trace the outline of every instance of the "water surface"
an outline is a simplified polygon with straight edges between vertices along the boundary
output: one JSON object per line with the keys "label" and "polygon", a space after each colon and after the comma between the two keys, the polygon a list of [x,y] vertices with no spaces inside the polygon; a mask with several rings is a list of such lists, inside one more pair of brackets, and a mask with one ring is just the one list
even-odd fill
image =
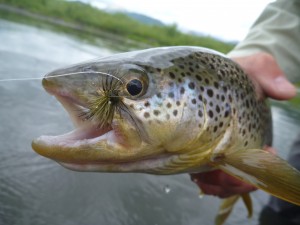
{"label": "water surface", "polygon": [[[72,125],[67,115],[57,101],[44,91],[39,80],[0,83],[0,224],[11,225],[17,224],[28,225],[36,224],[69,225],[85,224],[94,225],[118,224],[131,225],[167,225],[182,224],[209,225],[213,223],[219,202],[217,198],[206,196],[202,199],[198,199],[198,189],[190,180],[188,175],[160,176],[137,174],[80,173],[67,170],[50,160],[36,154],[31,148],[31,140],[43,134],[59,134],[72,130]],[[0,19],[0,79],[13,78],[40,77],[52,70],[62,66],[113,54],[115,51],[107,47],[106,40],[98,39],[98,46],[91,45],[87,42],[74,36],[16,23]],[[280,149],[280,153],[284,158],[299,129],[299,108],[283,104],[278,104],[273,108],[275,133],[275,146]],[[257,220],[262,206],[268,201],[268,196],[261,191],[254,193],[254,217],[251,221],[246,219],[246,211],[241,203],[237,205],[227,224],[250,225],[258,224]]]}

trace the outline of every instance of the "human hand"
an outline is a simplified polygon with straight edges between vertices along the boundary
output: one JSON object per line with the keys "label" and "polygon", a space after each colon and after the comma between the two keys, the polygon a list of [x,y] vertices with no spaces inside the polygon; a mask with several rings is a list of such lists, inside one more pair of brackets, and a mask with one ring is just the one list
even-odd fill
{"label": "human hand", "polygon": [[220,170],[209,171],[211,172],[191,174],[191,180],[196,184],[197,184],[203,194],[212,195],[217,196],[221,198],[225,198],[229,197],[233,195],[242,194],[250,192],[255,190],[257,189],[253,186],[249,184],[245,183],[230,175]]}
{"label": "human hand", "polygon": [[[234,61],[238,63],[254,82],[259,85],[259,88],[269,97],[279,100],[286,100],[296,96],[296,89],[286,78],[273,56],[269,54],[261,52],[253,55],[237,58],[233,58]],[[200,187],[204,194],[213,195],[223,198],[229,197],[233,195],[243,194],[257,189],[253,186],[245,183],[227,174],[220,170],[216,170],[210,172],[194,174],[191,175],[191,179]],[[265,150],[275,153],[275,149],[267,146]]]}
{"label": "human hand", "polygon": [[290,99],[296,95],[296,89],[286,78],[283,71],[281,70],[274,57],[267,53],[261,52],[252,55],[241,57],[236,58],[232,58],[233,61],[237,62],[248,75],[252,79],[259,85],[262,90],[268,97],[279,100],[286,100]]}

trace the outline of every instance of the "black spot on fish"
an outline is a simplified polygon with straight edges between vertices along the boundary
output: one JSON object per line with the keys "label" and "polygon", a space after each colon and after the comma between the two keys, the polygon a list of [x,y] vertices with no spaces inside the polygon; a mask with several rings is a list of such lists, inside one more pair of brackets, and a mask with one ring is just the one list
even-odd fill
{"label": "black spot on fish", "polygon": [[248,99],[246,101],[246,107],[249,108],[250,107]]}
{"label": "black spot on fish", "polygon": [[225,96],[223,95],[221,95],[221,99],[224,103],[225,99]]}
{"label": "black spot on fish", "polygon": [[218,89],[219,87],[219,83],[218,82],[214,82],[214,87]]}
{"label": "black spot on fish", "polygon": [[236,114],[236,108],[233,108],[233,114]]}
{"label": "black spot on fish", "polygon": [[200,110],[198,110],[198,116],[201,118],[203,116],[203,112]]}
{"label": "black spot on fish", "polygon": [[231,111],[227,110],[226,110],[224,114],[224,117],[228,117],[229,116],[229,112]]}
{"label": "black spot on fish", "polygon": [[206,61],[201,59],[200,62],[205,65],[208,63]]}
{"label": "black spot on fish", "polygon": [[202,78],[198,75],[196,75],[196,79],[199,81],[202,81]]}
{"label": "black spot on fish", "polygon": [[174,82],[170,82],[167,84],[171,87],[175,86],[174,85]]}
{"label": "black spot on fish", "polygon": [[191,100],[192,104],[196,104],[196,99],[194,98]]}
{"label": "black spot on fish", "polygon": [[159,98],[162,98],[162,94],[160,92],[155,95]]}
{"label": "black spot on fish", "polygon": [[212,118],[213,118],[214,115],[212,110],[209,110],[208,113],[209,117]]}
{"label": "black spot on fish", "polygon": [[177,116],[178,112],[177,110],[174,110],[173,113],[174,116]]}
{"label": "black spot on fish", "polygon": [[169,75],[171,79],[175,79],[175,74],[173,72],[169,72]]}
{"label": "black spot on fish", "polygon": [[232,102],[232,97],[229,93],[228,98],[231,104]]}
{"label": "black spot on fish", "polygon": [[216,126],[215,125],[213,132],[215,133],[217,131],[218,127]]}
{"label": "black spot on fish", "polygon": [[180,93],[183,94],[185,93],[185,88],[183,87],[180,88]]}
{"label": "black spot on fish", "polygon": [[169,101],[166,106],[168,107],[166,108],[171,108],[172,106],[172,105]]}
{"label": "black spot on fish", "polygon": [[174,93],[173,92],[169,92],[168,96],[171,98],[174,98]]}
{"label": "black spot on fish", "polygon": [[158,116],[160,113],[160,111],[158,110],[154,110],[153,112],[155,116]]}
{"label": "black spot on fish", "polygon": [[244,130],[243,128],[242,135],[245,136],[246,132],[245,128]]}
{"label": "black spot on fish", "polygon": [[222,70],[218,71],[223,75],[221,76],[225,76],[226,74],[224,70]]}
{"label": "black spot on fish", "polygon": [[194,82],[190,82],[188,85],[189,88],[193,90],[195,89],[195,85]]}
{"label": "black spot on fish", "polygon": [[150,105],[150,104],[147,100],[144,104],[145,107],[149,107]]}
{"label": "black spot on fish", "polygon": [[207,93],[209,97],[213,97],[213,90],[212,89],[208,89],[207,92]]}
{"label": "black spot on fish", "polygon": [[144,118],[149,118],[150,116],[151,115],[147,112],[144,113]]}
{"label": "black spot on fish", "polygon": [[219,113],[220,113],[220,109],[219,105],[216,105],[216,112]]}

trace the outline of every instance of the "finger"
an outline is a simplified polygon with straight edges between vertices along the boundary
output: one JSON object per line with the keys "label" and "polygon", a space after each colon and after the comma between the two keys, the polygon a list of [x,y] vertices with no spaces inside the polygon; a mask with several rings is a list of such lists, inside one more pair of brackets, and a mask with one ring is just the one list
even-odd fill
{"label": "finger", "polygon": [[265,150],[273,154],[276,154],[277,152],[278,151],[274,148],[269,146],[265,146],[264,149]]}
{"label": "finger", "polygon": [[200,182],[212,185],[225,186],[223,185],[234,186],[239,186],[245,183],[238,179],[220,170],[213,170],[215,171],[204,172],[206,173],[193,174],[191,175],[191,179],[195,182],[200,181]]}
{"label": "finger", "polygon": [[279,100],[287,100],[292,98],[295,97],[296,93],[296,88],[285,78],[283,74],[275,75],[277,76],[272,76],[269,74],[261,74],[263,75],[257,77],[257,79],[261,86],[264,92],[270,97]]}
{"label": "finger", "polygon": [[200,182],[197,183],[198,186],[204,194],[208,195],[219,196],[223,194],[223,191],[221,187],[219,186],[208,184]]}
{"label": "finger", "polygon": [[214,170],[216,171],[205,172],[207,173],[192,174],[191,177],[192,181],[197,184],[199,188],[203,191],[204,194],[217,196],[221,198],[225,198],[234,195],[247,193],[256,190],[257,188],[253,186],[243,182],[227,174],[220,170]]}
{"label": "finger", "polygon": [[263,91],[270,97],[280,100],[286,100],[291,98],[296,95],[296,89],[285,77],[284,72],[280,68],[275,59],[269,54],[261,52],[263,53],[259,53],[249,56],[241,57],[232,59],[237,62],[252,79],[259,84]]}
{"label": "finger", "polygon": [[238,187],[226,186],[221,186],[204,183],[200,181],[198,181],[197,184],[198,186],[204,194],[210,195],[217,196],[221,198],[226,198],[235,195],[239,195],[251,192],[257,189],[253,186],[246,184],[244,184]]}

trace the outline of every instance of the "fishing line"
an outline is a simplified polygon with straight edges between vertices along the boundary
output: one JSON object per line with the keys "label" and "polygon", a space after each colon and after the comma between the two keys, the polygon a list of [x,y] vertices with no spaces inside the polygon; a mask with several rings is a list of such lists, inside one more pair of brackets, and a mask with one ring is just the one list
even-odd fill
{"label": "fishing line", "polygon": [[0,79],[0,82],[6,82],[17,81],[21,81],[36,80],[40,80],[44,78],[42,77],[38,78],[14,78],[4,79]]}
{"label": "fishing line", "polygon": [[[57,75],[49,76],[46,75],[47,78],[58,77],[70,76],[80,74],[89,74],[87,73],[94,74],[98,74],[108,76],[113,78],[123,83],[123,81],[119,78],[111,74],[103,72],[93,71],[86,71],[82,72],[78,72],[62,74]],[[0,79],[0,82],[4,82],[19,81],[24,81],[37,80],[41,80],[45,77],[40,77],[36,78],[16,78]]]}

